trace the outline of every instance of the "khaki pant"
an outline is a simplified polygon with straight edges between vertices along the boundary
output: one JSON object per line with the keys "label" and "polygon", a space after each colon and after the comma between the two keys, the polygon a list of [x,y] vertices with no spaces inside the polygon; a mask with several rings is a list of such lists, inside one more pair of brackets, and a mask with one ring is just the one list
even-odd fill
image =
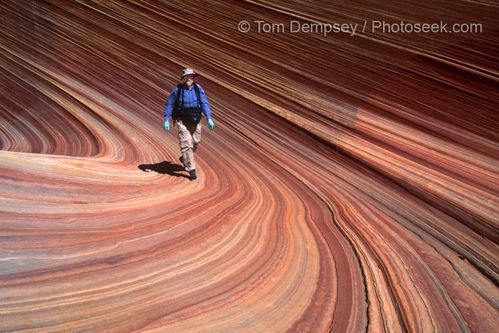
{"label": "khaki pant", "polygon": [[185,170],[189,171],[197,168],[196,167],[194,157],[194,153],[200,143],[201,137],[201,123],[195,124],[184,124],[179,119],[176,123],[178,132],[180,149]]}

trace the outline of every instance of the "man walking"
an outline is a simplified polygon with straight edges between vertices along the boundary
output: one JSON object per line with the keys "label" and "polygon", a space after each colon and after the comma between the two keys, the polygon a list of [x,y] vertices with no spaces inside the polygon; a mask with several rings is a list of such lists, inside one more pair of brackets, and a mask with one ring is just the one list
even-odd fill
{"label": "man walking", "polygon": [[209,103],[203,88],[197,83],[193,82],[197,74],[191,68],[184,68],[181,77],[182,82],[173,88],[168,98],[164,108],[164,127],[166,131],[170,131],[170,116],[177,127],[181,155],[180,159],[186,169],[189,173],[189,180],[197,179],[196,166],[194,159],[194,153],[200,143],[201,137],[201,125],[200,121],[203,113],[207,121],[210,131],[214,128],[215,124],[211,118],[211,113]]}

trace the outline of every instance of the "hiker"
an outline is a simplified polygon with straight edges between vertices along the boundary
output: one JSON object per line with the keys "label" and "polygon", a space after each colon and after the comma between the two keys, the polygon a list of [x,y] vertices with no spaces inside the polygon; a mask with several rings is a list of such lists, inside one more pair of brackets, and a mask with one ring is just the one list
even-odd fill
{"label": "hiker", "polygon": [[190,67],[183,69],[181,77],[182,83],[174,86],[170,94],[164,107],[164,129],[168,132],[170,129],[170,116],[177,127],[180,149],[181,153],[180,160],[184,166],[185,170],[189,172],[189,180],[197,179],[196,166],[194,159],[194,153],[199,145],[201,138],[201,119],[203,113],[207,121],[209,129],[212,130],[215,126],[214,122],[211,118],[211,113],[209,103],[203,88],[197,83],[193,82],[197,74]]}

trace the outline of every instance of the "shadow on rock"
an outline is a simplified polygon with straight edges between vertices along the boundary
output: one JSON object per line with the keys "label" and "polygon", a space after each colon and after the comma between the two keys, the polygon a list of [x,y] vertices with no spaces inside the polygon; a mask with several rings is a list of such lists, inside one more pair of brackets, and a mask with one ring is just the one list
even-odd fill
{"label": "shadow on rock", "polygon": [[171,176],[188,178],[188,176],[184,174],[183,175],[184,168],[182,165],[176,164],[171,163],[173,162],[167,161],[163,161],[163,162],[152,164],[142,164],[138,166],[139,169],[145,172],[153,171],[162,174],[167,174]]}

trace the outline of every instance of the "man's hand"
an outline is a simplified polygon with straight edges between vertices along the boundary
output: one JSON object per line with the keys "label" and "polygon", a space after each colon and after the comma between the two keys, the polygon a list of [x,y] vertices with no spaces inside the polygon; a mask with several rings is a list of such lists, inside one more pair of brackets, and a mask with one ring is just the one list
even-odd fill
{"label": "man's hand", "polygon": [[214,122],[211,118],[209,119],[208,120],[208,126],[210,130],[214,130],[213,129],[215,126]]}
{"label": "man's hand", "polygon": [[164,128],[166,132],[167,130],[167,133],[170,129],[170,125],[168,120],[167,119],[164,123]]}

